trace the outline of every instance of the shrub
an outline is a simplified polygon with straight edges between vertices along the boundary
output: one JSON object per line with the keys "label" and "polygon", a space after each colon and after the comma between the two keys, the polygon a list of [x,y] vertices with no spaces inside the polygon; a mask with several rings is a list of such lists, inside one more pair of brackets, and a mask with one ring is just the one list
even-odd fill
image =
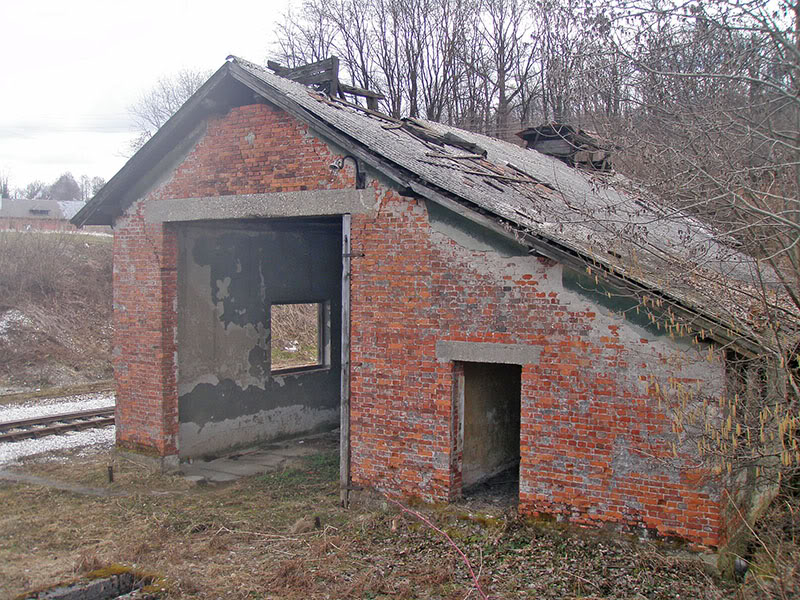
{"label": "shrub", "polygon": [[87,294],[100,303],[111,300],[111,258],[109,239],[71,234],[31,232],[0,232],[0,308],[9,308],[35,304],[87,302]]}

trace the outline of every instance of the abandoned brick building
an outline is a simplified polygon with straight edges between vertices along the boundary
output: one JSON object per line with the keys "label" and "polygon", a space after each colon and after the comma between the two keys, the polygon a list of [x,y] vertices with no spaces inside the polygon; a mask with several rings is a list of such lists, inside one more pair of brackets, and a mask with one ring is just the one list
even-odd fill
{"label": "abandoned brick building", "polygon": [[[732,342],[719,308],[725,301],[707,273],[749,277],[752,263],[691,218],[659,208],[614,174],[586,172],[530,149],[435,123],[380,115],[370,95],[368,108],[343,100],[340,93],[324,93],[232,56],[73,219],[75,225],[114,225],[114,363],[117,391],[117,445],[153,454],[169,462],[299,433],[341,427],[342,483],[449,501],[509,465],[519,465],[519,509],[524,512],[557,515],[578,523],[610,523],[644,528],[714,547],[726,536],[720,485],[674,433],[669,404],[673,388],[695,388],[695,402],[724,394],[726,367],[709,345]],[[318,343],[309,365],[284,368],[275,362],[271,324],[290,305],[312,306]],[[678,320],[692,323],[691,329],[670,327]]]}

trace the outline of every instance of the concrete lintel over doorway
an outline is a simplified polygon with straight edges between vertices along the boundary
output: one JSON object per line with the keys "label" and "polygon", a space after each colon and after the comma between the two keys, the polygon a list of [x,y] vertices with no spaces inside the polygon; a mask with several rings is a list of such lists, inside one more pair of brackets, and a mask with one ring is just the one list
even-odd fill
{"label": "concrete lintel over doorway", "polygon": [[349,190],[322,190],[222,196],[175,199],[167,199],[148,203],[145,210],[145,221],[151,223],[200,221],[232,219],[304,217],[348,214],[369,214],[375,212],[375,196],[372,190]]}
{"label": "concrete lintel over doorway", "polygon": [[512,364],[524,365],[538,362],[541,348],[537,346],[513,344],[453,341],[437,341],[436,346],[436,358],[441,361],[453,361]]}

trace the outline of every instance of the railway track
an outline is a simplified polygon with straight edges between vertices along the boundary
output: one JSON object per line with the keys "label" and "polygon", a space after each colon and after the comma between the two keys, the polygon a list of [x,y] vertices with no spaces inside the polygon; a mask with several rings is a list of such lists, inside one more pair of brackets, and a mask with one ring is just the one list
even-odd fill
{"label": "railway track", "polygon": [[113,407],[99,409],[53,415],[29,419],[0,423],[0,442],[16,441],[24,439],[35,438],[84,429],[102,427],[114,424],[115,420]]}

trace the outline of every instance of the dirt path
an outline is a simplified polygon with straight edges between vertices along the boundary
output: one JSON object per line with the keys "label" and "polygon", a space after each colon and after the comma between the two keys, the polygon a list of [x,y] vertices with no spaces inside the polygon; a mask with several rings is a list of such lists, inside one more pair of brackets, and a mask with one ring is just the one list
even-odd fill
{"label": "dirt path", "polygon": [[125,496],[131,495],[123,491],[103,488],[78,485],[52,479],[24,473],[10,471],[6,469],[0,469],[0,480],[15,483],[21,483],[38,485],[54,489],[76,493],[77,494],[100,497]]}

